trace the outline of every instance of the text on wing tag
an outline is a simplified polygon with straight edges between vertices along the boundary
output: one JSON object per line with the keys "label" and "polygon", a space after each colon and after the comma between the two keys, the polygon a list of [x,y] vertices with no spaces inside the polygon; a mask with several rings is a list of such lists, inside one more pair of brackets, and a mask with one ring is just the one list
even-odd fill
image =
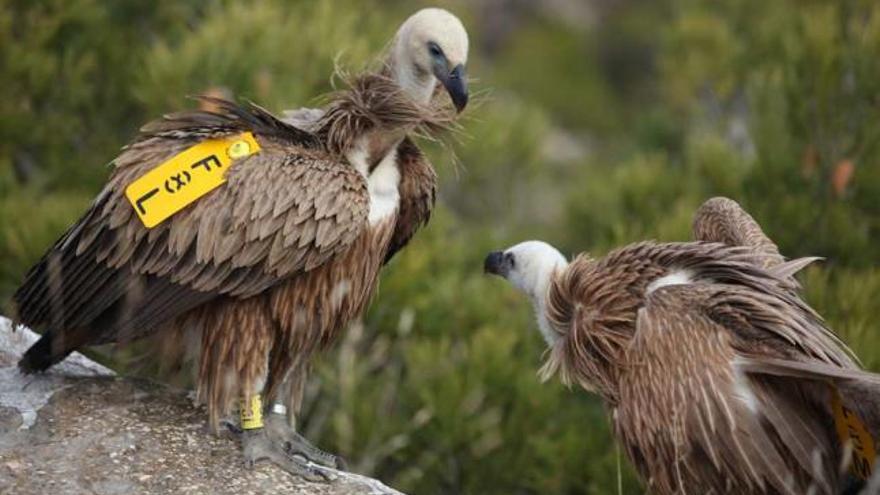
{"label": "text on wing tag", "polygon": [[841,444],[845,448],[852,448],[851,472],[860,478],[865,480],[870,479],[876,455],[874,440],[864,423],[855,412],[845,406],[837,387],[831,386],[831,402],[836,428]]}
{"label": "text on wing tag", "polygon": [[260,148],[252,133],[246,132],[241,134],[225,138],[205,140],[187,149],[154,168],[127,186],[125,193],[144,225],[148,228],[154,227],[206,194],[226,182],[225,176],[228,168],[234,164],[236,160],[259,152]]}

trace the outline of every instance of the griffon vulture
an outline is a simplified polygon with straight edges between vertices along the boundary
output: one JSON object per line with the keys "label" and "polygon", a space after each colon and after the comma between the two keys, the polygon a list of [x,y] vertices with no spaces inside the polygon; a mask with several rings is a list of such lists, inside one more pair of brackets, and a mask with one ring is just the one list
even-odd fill
{"label": "griffon vulture", "polygon": [[304,477],[317,475],[299,456],[324,464],[335,464],[337,459],[316,449],[271,414],[262,422],[263,405],[274,411],[296,410],[311,357],[335,341],[348,322],[362,314],[374,291],[381,267],[428,221],[434,203],[436,182],[435,170],[409,136],[418,132],[433,134],[446,128],[455,119],[441,86],[459,113],[468,101],[466,74],[468,35],[458,18],[443,9],[429,8],[415,13],[400,26],[381,69],[357,76],[302,128],[285,122],[254,105],[242,106],[218,98],[209,101],[216,111],[191,111],[169,115],[142,128],[140,135],[114,160],[111,176],[87,212],[31,270],[15,295],[20,322],[44,330],[43,336],[19,361],[23,372],[43,371],[84,345],[133,341],[150,335],[162,342],[160,360],[179,356],[186,342],[194,345],[198,356],[198,394],[206,402],[212,426],[241,403],[244,456],[249,463],[266,458]]}
{"label": "griffon vulture", "polygon": [[543,242],[530,241],[487,255],[484,271],[502,276],[532,299],[540,329],[550,349],[541,375],[546,378],[558,371],[564,383],[574,383],[601,396],[609,411],[614,433],[649,490],[654,493],[829,494],[870,475],[875,454],[874,441],[880,433],[880,376],[861,370],[850,351],[798,295],[799,288],[791,276],[813,259],[784,261],[775,245],[737,202],[716,197],[699,208],[694,224],[695,242],[678,243],[639,242],[615,250],[599,260],[582,253],[569,263],[558,250]]}

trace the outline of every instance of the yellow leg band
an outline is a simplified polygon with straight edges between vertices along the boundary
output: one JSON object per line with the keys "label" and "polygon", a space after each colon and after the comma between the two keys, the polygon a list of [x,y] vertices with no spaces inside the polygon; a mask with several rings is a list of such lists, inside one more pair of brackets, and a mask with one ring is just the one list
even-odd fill
{"label": "yellow leg band", "polygon": [[249,402],[246,398],[242,400],[240,406],[240,417],[242,429],[247,430],[261,428],[263,427],[262,407],[261,394],[256,394],[251,396]]}

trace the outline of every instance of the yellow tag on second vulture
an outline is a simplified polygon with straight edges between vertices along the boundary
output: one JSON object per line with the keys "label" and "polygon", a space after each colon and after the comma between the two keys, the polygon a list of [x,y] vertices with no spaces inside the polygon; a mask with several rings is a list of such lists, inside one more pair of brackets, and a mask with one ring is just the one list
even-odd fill
{"label": "yellow tag on second vulture", "polygon": [[246,132],[229,138],[205,140],[176,155],[137,179],[126,188],[125,193],[139,217],[147,228],[152,228],[214,189],[225,183],[225,172],[236,160],[259,152],[260,148],[252,133]]}
{"label": "yellow tag on second vulture", "polygon": [[836,387],[831,386],[831,400],[836,428],[841,444],[846,446],[849,442],[852,446],[852,458],[851,469],[853,473],[860,478],[865,480],[870,479],[876,455],[874,440],[872,436],[865,425],[855,412],[851,410],[844,405],[840,394]]}

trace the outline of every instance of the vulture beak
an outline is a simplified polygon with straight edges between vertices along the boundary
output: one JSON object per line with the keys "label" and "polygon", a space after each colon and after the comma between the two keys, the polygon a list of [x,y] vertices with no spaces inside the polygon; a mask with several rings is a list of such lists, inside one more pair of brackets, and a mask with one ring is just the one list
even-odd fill
{"label": "vulture beak", "polygon": [[495,251],[488,254],[484,262],[484,273],[494,274],[505,278],[512,266],[510,258],[501,251]]}
{"label": "vulture beak", "polygon": [[435,75],[442,84],[448,93],[458,113],[460,113],[466,106],[468,102],[468,93],[465,69],[463,65],[459,64],[446,74],[446,67],[435,66]]}

